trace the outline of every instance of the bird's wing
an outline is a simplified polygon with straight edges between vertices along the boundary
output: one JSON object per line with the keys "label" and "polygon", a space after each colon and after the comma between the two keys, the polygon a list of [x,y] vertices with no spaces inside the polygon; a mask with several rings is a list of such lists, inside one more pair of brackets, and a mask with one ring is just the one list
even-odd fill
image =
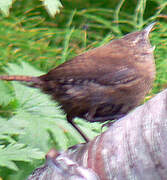
{"label": "bird's wing", "polygon": [[49,72],[48,74],[43,76],[44,80],[46,78],[53,81],[65,84],[78,84],[91,81],[91,82],[95,82],[102,85],[110,85],[125,84],[136,79],[138,73],[135,67],[131,64],[126,65],[126,61],[125,61],[119,64],[117,63],[111,63],[105,64],[105,60],[101,63],[102,62],[97,63],[93,61],[86,60],[86,62],[83,58],[83,61],[77,62],[79,61],[73,61],[65,63],[61,66]]}
{"label": "bird's wing", "polygon": [[138,77],[137,73],[135,68],[131,67],[123,66],[125,67],[120,68],[120,69],[113,72],[110,72],[106,73],[102,76],[97,79],[97,82],[103,85],[113,85],[126,84],[136,80]]}
{"label": "bird's wing", "polygon": [[135,79],[136,79],[137,75],[137,71],[135,70],[134,63],[133,61],[129,61],[128,56],[127,57],[128,52],[125,52],[124,47],[122,46],[117,46],[119,47],[112,45],[112,48],[111,46],[112,43],[105,46],[93,49],[87,52],[75,57],[71,60],[66,62],[63,64],[52,70],[46,75],[42,76],[43,79],[50,79],[53,81],[62,83],[75,84],[79,84],[85,82],[89,82],[89,81],[98,83],[104,85],[115,85],[121,83],[126,83]]}
{"label": "bird's wing", "polygon": [[54,69],[54,72],[50,72],[49,75],[46,76],[44,75],[47,79],[62,84],[85,85],[90,82],[91,82],[106,86],[113,86],[121,84],[126,84],[130,82],[134,81],[138,78],[138,74],[136,69],[132,67],[123,66],[121,67],[110,70],[106,68],[95,70],[92,68],[80,69],[79,67],[75,69],[76,68],[68,69],[61,69],[61,73],[57,73]]}

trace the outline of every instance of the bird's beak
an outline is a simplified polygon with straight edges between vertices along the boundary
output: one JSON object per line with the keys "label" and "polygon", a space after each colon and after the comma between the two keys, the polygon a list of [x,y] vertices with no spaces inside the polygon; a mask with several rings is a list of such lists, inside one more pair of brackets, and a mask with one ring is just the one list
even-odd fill
{"label": "bird's beak", "polygon": [[154,22],[150,24],[142,31],[145,33],[145,34],[147,38],[149,34],[153,27],[156,23],[157,22]]}

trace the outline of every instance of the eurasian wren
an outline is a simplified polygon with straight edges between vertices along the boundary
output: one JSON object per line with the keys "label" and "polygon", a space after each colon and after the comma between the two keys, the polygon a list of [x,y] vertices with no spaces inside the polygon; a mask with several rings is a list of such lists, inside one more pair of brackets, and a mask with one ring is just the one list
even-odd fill
{"label": "eurasian wren", "polygon": [[72,120],[76,117],[83,118],[90,122],[103,122],[110,120],[118,119],[126,114],[141,103],[145,96],[151,89],[155,76],[155,66],[153,54],[154,48],[151,47],[148,36],[154,24],[153,22],[152,24],[145,28],[144,30],[128,34],[121,39],[113,40],[109,43],[100,47],[88,51],[68,61],[52,70],[46,74],[38,77],[24,76],[0,76],[0,79],[4,80],[13,81],[13,80],[18,81],[32,82],[32,86],[39,88],[44,92],[51,95],[54,100],[58,101],[67,115],[67,120],[82,136],[87,142],[88,139]]}

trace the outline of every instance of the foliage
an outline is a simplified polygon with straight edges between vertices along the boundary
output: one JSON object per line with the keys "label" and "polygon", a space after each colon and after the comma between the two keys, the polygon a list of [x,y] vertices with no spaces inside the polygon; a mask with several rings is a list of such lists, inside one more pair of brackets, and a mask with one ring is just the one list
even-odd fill
{"label": "foliage", "polygon": [[[54,15],[60,11],[59,8],[63,7],[62,6],[60,1],[58,0],[42,0],[43,3],[46,8],[47,9],[49,14],[54,17]],[[9,9],[11,8],[13,0],[0,0],[0,9],[3,14],[7,16],[9,15]]]}
{"label": "foliage", "polygon": [[10,8],[12,4],[12,0],[7,0],[3,1],[5,0],[0,0],[0,7],[1,11],[5,14],[3,15],[8,15],[9,13],[9,8]]}
{"label": "foliage", "polygon": [[24,144],[14,143],[15,144],[11,144],[5,147],[4,146],[0,146],[0,165],[3,166],[7,167],[14,170],[18,170],[18,168],[14,162],[12,161],[26,161],[28,162],[33,160],[31,159],[41,159],[44,155],[44,153],[40,152],[38,151],[40,150],[29,148],[31,147],[25,147],[25,145]]}
{"label": "foliage", "polygon": [[[152,92],[147,96],[146,100],[167,86],[167,40],[167,25],[166,20],[167,8],[167,4],[166,0],[141,0],[137,1],[131,0],[104,1],[74,0],[72,1],[64,0],[62,12],[52,19],[46,12],[40,1],[17,0],[13,2],[9,17],[0,16],[0,64],[1,74],[6,74],[41,75],[52,68],[85,51],[88,49],[102,45],[114,38],[118,38],[125,34],[142,28],[147,24],[153,21],[158,21],[155,29],[151,34],[151,43],[156,46],[155,51],[155,56],[157,68],[157,77]],[[37,89],[27,87],[23,84],[15,82],[10,83],[2,81],[0,84],[0,113],[1,117],[0,122],[0,176],[5,180],[23,180],[36,167],[41,163],[46,153],[50,148],[54,147],[59,150],[65,149],[72,145],[83,142],[82,138],[78,134],[67,122],[63,113],[57,103],[52,101],[49,96],[42,93]],[[90,124],[80,119],[75,120],[84,131],[92,138],[101,132],[101,126],[97,123]],[[8,14],[8,9],[11,5],[12,1],[8,0],[4,1],[0,1],[0,8],[4,7],[4,13]],[[56,3],[60,7],[59,1],[47,0],[41,2],[47,7],[46,3]],[[52,8],[49,14],[53,15],[57,11],[52,4],[47,4]]]}
{"label": "foliage", "polygon": [[61,11],[58,9],[62,7],[62,6],[59,0],[43,0],[43,3],[46,8],[47,9],[49,14],[54,17],[55,14]]}

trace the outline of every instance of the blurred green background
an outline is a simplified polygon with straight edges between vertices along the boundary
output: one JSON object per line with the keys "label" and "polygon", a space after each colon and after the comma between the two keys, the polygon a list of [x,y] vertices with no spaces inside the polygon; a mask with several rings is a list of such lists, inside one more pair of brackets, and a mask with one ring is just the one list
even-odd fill
{"label": "blurred green background", "polygon": [[[38,75],[46,73],[51,69],[79,54],[87,50],[104,44],[113,39],[119,38],[128,33],[141,29],[150,23],[156,21],[157,23],[150,35],[151,44],[156,47],[154,52],[157,71],[157,74],[153,89],[146,98],[146,100],[150,98],[163,89],[167,88],[167,4],[166,0],[100,0],[93,1],[89,0],[62,0],[63,9],[54,18],[49,16],[45,8],[40,1],[20,0],[15,0],[8,17],[0,15],[0,69],[1,74],[8,74]],[[65,116],[56,103],[51,100],[47,95],[42,94],[39,90],[30,88],[16,82],[0,82],[0,177],[4,180],[22,180],[44,161],[44,155],[52,146],[59,150],[66,149],[70,146],[84,141],[72,127],[65,121]],[[90,124],[80,119],[75,120],[85,132],[92,138],[101,132],[101,125],[97,123]]]}

